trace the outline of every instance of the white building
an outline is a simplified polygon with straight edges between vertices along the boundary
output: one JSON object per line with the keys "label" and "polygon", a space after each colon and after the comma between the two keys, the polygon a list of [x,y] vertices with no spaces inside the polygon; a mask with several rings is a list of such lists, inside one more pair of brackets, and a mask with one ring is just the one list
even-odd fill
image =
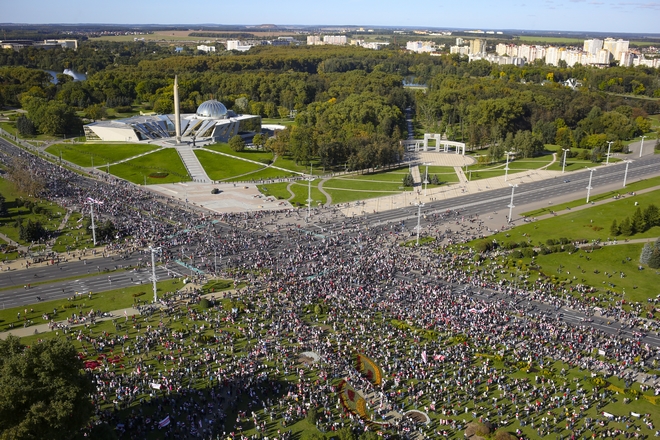
{"label": "white building", "polygon": [[323,45],[323,41],[319,36],[315,35],[310,35],[308,36],[307,37],[307,45]]}
{"label": "white building", "polygon": [[486,52],[486,40],[480,39],[475,39],[469,41],[470,54],[481,54]]}
{"label": "white building", "polygon": [[465,55],[469,55],[469,47],[467,46],[451,46],[450,49],[450,54],[458,54],[462,56]]}
{"label": "white building", "polygon": [[228,51],[231,50],[235,50],[243,52],[248,51],[253,46],[244,44],[241,41],[237,40],[227,40],[226,45]]}
{"label": "white building", "polygon": [[214,46],[202,45],[198,45],[197,48],[197,50],[202,51],[207,53],[210,52],[216,52],[216,47]]}
{"label": "white building", "polygon": [[408,41],[406,45],[406,49],[413,52],[420,53],[429,53],[435,51],[435,43],[431,41]]}
{"label": "white building", "polygon": [[[261,132],[261,117],[254,115],[239,115],[228,109],[221,102],[210,100],[200,104],[195,114],[184,114],[180,116],[182,139],[187,142],[211,140],[217,142],[226,142],[232,137],[240,133]],[[87,141],[103,141],[134,142],[156,140],[166,140],[175,137],[175,115],[150,115],[148,116],[135,116],[124,119],[94,122],[83,126]]]}
{"label": "white building", "polygon": [[584,40],[583,48],[584,52],[586,52],[593,55],[597,55],[602,48],[603,48],[603,40],[595,39],[590,39],[588,40]]}
{"label": "white building", "polygon": [[323,42],[324,44],[337,45],[346,45],[347,43],[347,37],[344,35],[327,35],[323,37]]}

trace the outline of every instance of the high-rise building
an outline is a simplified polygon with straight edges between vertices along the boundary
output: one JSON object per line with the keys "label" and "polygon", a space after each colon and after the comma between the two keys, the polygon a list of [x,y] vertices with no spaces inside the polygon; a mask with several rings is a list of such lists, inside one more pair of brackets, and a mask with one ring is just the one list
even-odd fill
{"label": "high-rise building", "polygon": [[315,35],[309,35],[311,36],[307,36],[307,45],[322,45],[323,43],[322,39],[319,36]]}
{"label": "high-rise building", "polygon": [[593,55],[597,55],[599,51],[603,48],[603,40],[595,39],[591,39],[589,40],[585,40],[584,43],[583,49],[584,51]]}
{"label": "high-rise building", "polygon": [[343,45],[347,44],[347,37],[344,35],[327,35],[323,37],[323,44],[339,45]]}
{"label": "high-rise building", "polygon": [[469,46],[470,48],[470,54],[480,54],[485,53],[486,49],[486,40],[480,39],[479,39],[470,40]]}

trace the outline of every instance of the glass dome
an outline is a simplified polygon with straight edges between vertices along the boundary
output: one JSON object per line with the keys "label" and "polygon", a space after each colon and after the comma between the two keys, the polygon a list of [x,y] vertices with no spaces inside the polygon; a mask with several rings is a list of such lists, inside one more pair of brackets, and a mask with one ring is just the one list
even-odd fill
{"label": "glass dome", "polygon": [[226,117],[227,113],[227,108],[220,102],[216,100],[209,100],[204,102],[199,106],[197,110],[196,115],[201,118],[222,118]]}

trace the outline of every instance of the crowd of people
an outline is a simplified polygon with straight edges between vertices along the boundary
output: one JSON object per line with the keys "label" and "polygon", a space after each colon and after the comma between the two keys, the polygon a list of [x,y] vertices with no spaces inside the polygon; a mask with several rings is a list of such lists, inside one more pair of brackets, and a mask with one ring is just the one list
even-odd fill
{"label": "crowd of people", "polygon": [[[91,180],[32,156],[28,157],[35,173],[48,181],[43,196],[65,206],[82,209],[91,202],[99,216],[113,220],[120,234],[107,248],[122,255],[143,251],[148,245],[162,248],[159,260],[166,264],[178,260],[196,268],[200,278],[212,275],[233,280],[238,289],[203,300],[201,289],[169,293],[157,306],[143,307],[141,315],[118,317],[111,323],[68,328],[64,336],[77,343],[95,385],[95,424],[109,424],[123,438],[143,439],[155,432],[166,438],[288,438],[292,426],[304,419],[325,433],[348,429],[367,438],[376,431],[388,438],[461,438],[469,422],[487,422],[520,437],[584,438],[639,437],[653,433],[660,422],[658,414],[609,414],[607,407],[624,399],[605,380],[623,379],[626,389],[638,389],[633,380],[659,359],[660,351],[639,337],[603,332],[592,326],[578,326],[550,317],[529,314],[518,302],[559,305],[554,285],[517,286],[498,280],[494,268],[478,267],[475,250],[465,247],[461,253],[448,252],[448,247],[482,235],[485,227],[478,217],[465,218],[455,211],[429,214],[426,233],[442,246],[414,248],[400,245],[410,238],[415,226],[403,223],[374,225],[364,218],[346,219],[333,207],[314,209],[315,225],[305,223],[306,212],[290,211],[222,214],[194,211],[186,205],[105,175]],[[367,418],[342,405],[337,385],[343,379],[367,397]],[[375,384],[356,368],[356,355],[364,352],[382,371],[383,384]],[[575,294],[567,306],[588,316],[595,305]],[[423,425],[404,415],[411,408],[429,414],[431,422]],[[642,322],[634,308],[621,316],[631,326]],[[652,393],[652,385],[642,384],[641,390]],[[301,353],[316,353],[311,361]]]}

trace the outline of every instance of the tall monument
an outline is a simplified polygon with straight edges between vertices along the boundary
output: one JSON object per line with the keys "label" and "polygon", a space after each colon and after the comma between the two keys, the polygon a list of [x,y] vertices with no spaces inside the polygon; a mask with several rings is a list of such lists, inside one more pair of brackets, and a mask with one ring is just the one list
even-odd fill
{"label": "tall monument", "polygon": [[174,87],[174,99],[175,121],[175,137],[177,145],[181,143],[181,130],[180,111],[180,107],[178,89],[178,79],[175,74]]}

